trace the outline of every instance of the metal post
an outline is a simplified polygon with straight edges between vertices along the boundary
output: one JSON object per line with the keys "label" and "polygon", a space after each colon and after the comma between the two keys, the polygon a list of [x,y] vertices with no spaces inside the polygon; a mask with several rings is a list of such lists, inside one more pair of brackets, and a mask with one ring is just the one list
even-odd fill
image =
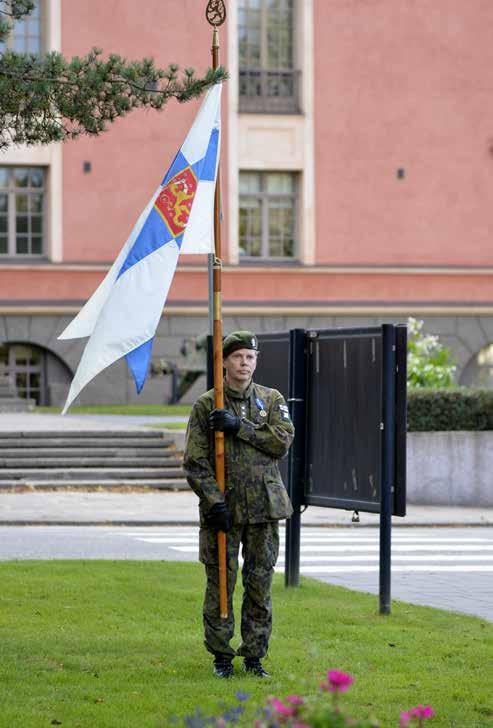
{"label": "metal post", "polygon": [[305,468],[305,416],[306,394],[305,339],[305,329],[292,329],[290,333],[289,364],[289,381],[288,402],[291,418],[296,431],[294,440],[288,456],[288,480],[287,487],[294,511],[292,517],[286,521],[285,550],[285,586],[299,586],[300,568],[300,542],[301,520],[300,508],[303,504],[304,474]]}
{"label": "metal post", "polygon": [[206,389],[209,390],[214,388],[214,358],[213,339],[213,335],[207,335],[207,361],[206,384]]}
{"label": "metal post", "polygon": [[208,261],[208,311],[209,333],[210,336],[213,337],[213,320],[214,316],[213,309],[214,305],[213,282],[213,273],[214,255],[209,253],[207,257]]}
{"label": "metal post", "polygon": [[383,366],[382,381],[382,440],[381,463],[381,497],[380,520],[380,558],[379,581],[379,608],[380,614],[388,615],[391,611],[391,543],[392,507],[395,466],[395,434],[396,412],[395,390],[396,362],[396,338],[395,325],[385,323],[382,327],[382,362]]}

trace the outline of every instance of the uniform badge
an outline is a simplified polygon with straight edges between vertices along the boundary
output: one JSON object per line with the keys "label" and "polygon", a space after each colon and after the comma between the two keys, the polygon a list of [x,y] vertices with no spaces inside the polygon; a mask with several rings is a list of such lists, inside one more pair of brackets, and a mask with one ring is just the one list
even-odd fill
{"label": "uniform badge", "polygon": [[257,408],[258,406],[260,416],[263,417],[267,417],[267,414],[263,400],[259,398],[256,398],[255,401]]}

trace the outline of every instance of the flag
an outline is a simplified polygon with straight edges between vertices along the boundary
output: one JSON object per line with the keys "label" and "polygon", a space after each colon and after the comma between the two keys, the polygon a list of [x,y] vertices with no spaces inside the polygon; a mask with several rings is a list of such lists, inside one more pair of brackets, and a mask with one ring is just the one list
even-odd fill
{"label": "flag", "polygon": [[188,134],[165,177],[140,216],[123,248],[103,281],[75,318],[58,338],[63,339],[90,337],[87,343],[69,391],[62,415],[85,386],[105,368],[124,356],[135,380],[137,392],[142,391],[149,368],[154,337],[174,274],[180,253],[214,253],[214,196],[220,149],[220,113],[221,83],[208,91]]}

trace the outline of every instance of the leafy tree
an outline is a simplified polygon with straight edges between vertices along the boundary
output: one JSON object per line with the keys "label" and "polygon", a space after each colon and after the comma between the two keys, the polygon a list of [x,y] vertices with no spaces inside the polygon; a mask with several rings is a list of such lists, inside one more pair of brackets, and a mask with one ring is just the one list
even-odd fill
{"label": "leafy tree", "polygon": [[193,69],[185,69],[179,78],[177,65],[172,64],[166,69],[157,68],[151,58],[132,62],[115,54],[103,59],[101,49],[93,48],[86,56],[67,59],[55,51],[42,56],[14,52],[4,46],[15,22],[32,13],[36,0],[0,0],[0,44],[4,45],[0,57],[0,149],[15,144],[42,144],[76,138],[82,134],[97,135],[106,130],[108,124],[139,107],[147,107],[160,110],[171,97],[183,102],[199,96],[210,86],[228,77],[223,67],[216,70],[209,69],[203,78],[197,78]]}
{"label": "leafy tree", "polygon": [[452,359],[450,351],[439,342],[438,336],[426,334],[422,331],[424,322],[409,317],[408,322],[408,333],[407,382],[409,387],[418,388],[428,387],[435,388],[442,388],[454,386],[453,377],[456,367]]}

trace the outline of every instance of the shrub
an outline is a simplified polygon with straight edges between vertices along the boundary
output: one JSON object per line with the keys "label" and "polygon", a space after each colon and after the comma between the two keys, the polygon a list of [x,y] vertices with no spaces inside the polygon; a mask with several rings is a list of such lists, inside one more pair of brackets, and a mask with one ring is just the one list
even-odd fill
{"label": "shrub", "polygon": [[430,387],[453,387],[453,377],[456,367],[452,359],[450,351],[440,343],[437,336],[423,333],[423,322],[410,317],[407,324],[408,330],[407,379],[409,387],[417,388]]}
{"label": "shrub", "polygon": [[408,431],[476,431],[493,430],[493,390],[487,390],[460,388],[444,389],[418,389],[408,389],[408,408],[407,413]]}

